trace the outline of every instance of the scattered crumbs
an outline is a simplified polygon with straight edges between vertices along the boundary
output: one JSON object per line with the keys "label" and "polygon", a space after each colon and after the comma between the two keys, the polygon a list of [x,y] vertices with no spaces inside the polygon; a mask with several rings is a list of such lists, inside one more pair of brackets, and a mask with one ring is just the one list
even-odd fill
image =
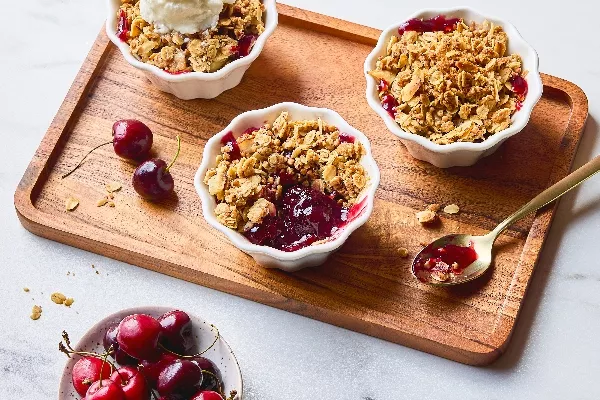
{"label": "scattered crumbs", "polygon": [[448,214],[457,214],[460,210],[459,206],[455,204],[450,204],[445,207],[443,211]]}
{"label": "scattered crumbs", "polygon": [[99,274],[99,271],[98,270],[94,271],[97,273],[95,274]]}
{"label": "scattered crumbs", "polygon": [[111,182],[105,185],[106,189],[109,193],[111,193],[116,192],[120,190],[121,190],[122,186],[121,183],[117,182]]}
{"label": "scattered crumbs", "polygon": [[110,200],[114,199],[114,194],[112,193],[110,193],[107,195],[108,199],[112,199]]}
{"label": "scattered crumbs", "polygon": [[109,201],[108,204],[109,207],[113,208],[115,207],[115,203],[113,201]]}
{"label": "scattered crumbs", "polygon": [[437,213],[441,207],[439,204],[432,204],[427,206],[425,210],[416,213],[416,217],[419,223],[426,225],[436,223],[439,219]]}
{"label": "scattered crumbs", "polygon": [[31,316],[29,317],[33,320],[37,320],[41,317],[42,311],[42,310],[41,306],[35,305],[34,305],[32,309]]}
{"label": "scattered crumbs", "polygon": [[80,202],[76,199],[72,197],[70,197],[66,199],[65,204],[66,211],[70,211],[69,212],[73,211],[78,207],[79,203]]}
{"label": "scattered crumbs", "polygon": [[108,200],[105,196],[105,198],[103,198],[99,200],[98,201],[96,205],[98,206],[96,207],[101,207],[107,204],[108,202]]}
{"label": "scattered crumbs", "polygon": [[65,300],[67,299],[65,295],[61,293],[57,292],[56,292],[51,295],[51,299],[54,303],[59,304],[64,304]]}
{"label": "scattered crumbs", "polygon": [[440,208],[441,210],[441,205],[437,204],[431,204],[426,207],[426,209],[431,211],[435,213],[439,212]]}
{"label": "scattered crumbs", "polygon": [[23,291],[27,293],[31,291],[30,290],[28,287],[24,287],[23,290]]}
{"label": "scattered crumbs", "polygon": [[69,307],[74,303],[74,299],[72,298],[67,298],[64,302],[63,304],[68,307]]}
{"label": "scattered crumbs", "polygon": [[69,276],[71,274],[69,270],[66,275]]}
{"label": "scattered crumbs", "polygon": [[409,254],[408,249],[404,248],[405,247],[401,247],[398,249],[398,253],[401,258],[407,258]]}
{"label": "scattered crumbs", "polygon": [[95,269],[95,265],[92,264],[91,266],[94,270]]}

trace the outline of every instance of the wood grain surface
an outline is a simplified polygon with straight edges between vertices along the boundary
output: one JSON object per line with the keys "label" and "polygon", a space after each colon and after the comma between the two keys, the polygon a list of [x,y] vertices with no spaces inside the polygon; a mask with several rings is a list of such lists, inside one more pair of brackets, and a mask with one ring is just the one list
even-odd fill
{"label": "wood grain surface", "polygon": [[[471,167],[442,170],[412,158],[367,104],[364,94],[363,63],[380,31],[280,4],[280,25],[256,62],[252,65],[240,86],[212,100],[183,101],[155,90],[142,74],[126,63],[102,31],[15,192],[15,205],[21,222],[31,233],[232,294],[465,363],[480,365],[492,362],[503,352],[511,335],[555,209],[551,206],[511,227],[497,242],[495,265],[484,278],[458,288],[433,288],[417,282],[409,272],[410,259],[398,257],[398,249],[405,246],[413,256],[420,250],[422,243],[452,232],[480,234],[494,226],[535,195],[568,173],[587,117],[587,97],[575,84],[544,74],[544,94],[526,129],[506,142],[496,153]],[[334,109],[369,137],[382,174],[373,216],[326,265],[292,274],[262,269],[204,221],[192,181],[206,141],[239,113],[284,101]],[[94,153],[78,171],[65,180],[60,179],[93,146],[110,139],[114,120],[134,117],[147,123],[154,132],[157,155],[168,159],[174,152],[176,134],[184,140],[181,157],[171,170],[176,180],[176,196],[158,205],[142,201],[129,184],[135,165],[120,160],[108,145]],[[420,226],[413,215],[430,203],[459,204],[461,213],[443,216],[441,224],[429,230]],[[104,184],[113,181],[123,182],[123,190],[116,194],[116,208],[95,206],[105,194]],[[71,195],[81,201],[75,212],[65,212],[64,200]]]}

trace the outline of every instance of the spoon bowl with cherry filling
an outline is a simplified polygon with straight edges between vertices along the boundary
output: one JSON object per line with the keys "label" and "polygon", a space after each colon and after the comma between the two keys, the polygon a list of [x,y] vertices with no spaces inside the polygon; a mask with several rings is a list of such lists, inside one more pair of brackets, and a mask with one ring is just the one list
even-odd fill
{"label": "spoon bowl with cherry filling", "polygon": [[600,155],[541,193],[501,223],[491,232],[482,236],[476,236],[464,234],[456,234],[445,236],[434,241],[418,253],[412,264],[412,273],[420,282],[441,286],[451,286],[471,281],[480,277],[490,268],[493,259],[492,252],[493,244],[503,231],[511,225],[557,199],[589,178],[600,171]]}

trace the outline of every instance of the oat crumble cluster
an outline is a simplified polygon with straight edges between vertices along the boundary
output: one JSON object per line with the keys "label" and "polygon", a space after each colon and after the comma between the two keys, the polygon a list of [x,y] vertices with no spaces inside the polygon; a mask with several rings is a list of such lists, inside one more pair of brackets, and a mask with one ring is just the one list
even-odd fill
{"label": "oat crumble cluster", "polygon": [[336,127],[328,125],[321,120],[290,121],[288,112],[282,112],[272,124],[267,124],[258,129],[250,129],[238,138],[239,157],[232,157],[232,145],[224,145],[216,159],[216,167],[207,171],[204,181],[208,186],[210,194],[216,197],[218,204],[215,211],[218,221],[229,228],[245,232],[262,221],[268,215],[274,216],[277,212],[276,203],[282,198],[284,187],[291,184],[314,188],[327,195],[333,197],[344,206],[352,206],[369,181],[366,172],[360,161],[366,150],[361,143],[345,141],[344,137]]}
{"label": "oat crumble cluster", "polygon": [[155,66],[171,73],[200,72],[215,72],[230,62],[246,55],[242,51],[249,51],[254,41],[265,29],[263,18],[264,6],[260,0],[238,0],[232,4],[225,4],[216,27],[200,33],[190,35],[173,32],[162,34],[155,31],[154,25],[147,22],[141,17],[139,0],[122,0],[122,4],[118,14],[119,22],[119,29],[118,36],[129,44],[132,55],[141,61]]}
{"label": "oat crumble cluster", "polygon": [[520,107],[527,90],[521,93],[512,86],[517,78],[521,84],[526,73],[522,68],[522,58],[516,54],[507,54],[508,37],[502,28],[488,21],[468,24],[460,20],[453,30],[428,32],[405,31],[399,36],[392,36],[387,46],[386,54],[378,60],[376,68],[369,73],[379,82],[379,92],[382,103],[403,130],[423,136],[435,143],[446,144],[457,142],[480,142],[511,125],[511,117]]}

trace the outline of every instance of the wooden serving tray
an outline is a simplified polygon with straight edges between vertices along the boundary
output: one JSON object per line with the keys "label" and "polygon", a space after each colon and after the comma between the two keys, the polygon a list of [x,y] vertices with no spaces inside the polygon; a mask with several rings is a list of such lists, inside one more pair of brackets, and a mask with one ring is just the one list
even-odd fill
{"label": "wooden serving tray", "polygon": [[[380,31],[280,4],[280,25],[256,62],[251,67],[241,85],[212,100],[182,101],[156,90],[137,69],[131,68],[102,31],[15,192],[15,205],[21,222],[31,233],[252,300],[469,364],[489,364],[504,351],[511,334],[556,207],[549,207],[513,227],[497,241],[495,267],[485,277],[461,287],[445,289],[422,285],[410,275],[410,258],[399,258],[398,249],[405,246],[414,257],[424,243],[452,231],[479,234],[489,230],[528,200],[569,172],[588,112],[586,95],[575,84],[544,74],[544,93],[526,130],[507,141],[497,153],[468,168],[440,169],[413,159],[366,103],[364,92],[363,62],[379,36]],[[326,265],[292,274],[261,268],[203,221],[200,200],[193,187],[193,176],[200,163],[204,143],[239,113],[286,101],[333,109],[369,137],[382,174],[373,216]],[[175,148],[175,135],[182,135],[182,155],[172,170],[176,180],[176,198],[159,205],[140,200],[129,183],[135,166],[117,158],[109,145],[95,152],[81,168],[67,179],[60,179],[92,147],[110,139],[112,122],[125,117],[145,120],[155,133],[155,149],[162,158],[170,158]],[[443,216],[440,227],[425,229],[417,223],[414,213],[432,203],[460,205],[460,214]],[[116,208],[95,206],[105,194],[104,185],[111,181],[123,182],[123,190],[116,195]],[[65,199],[71,195],[81,201],[75,212],[65,213]]]}

